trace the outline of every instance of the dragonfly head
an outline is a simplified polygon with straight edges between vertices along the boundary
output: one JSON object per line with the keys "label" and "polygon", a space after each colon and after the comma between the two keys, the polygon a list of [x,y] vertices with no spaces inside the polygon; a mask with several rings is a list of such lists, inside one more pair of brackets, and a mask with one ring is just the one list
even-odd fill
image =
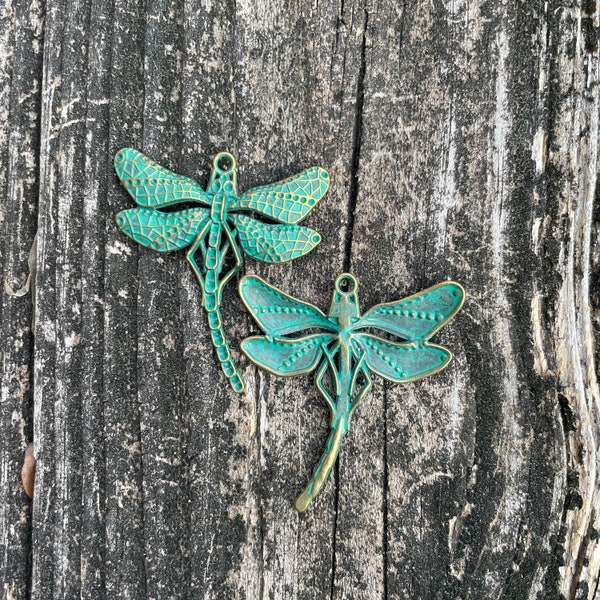
{"label": "dragonfly head", "polygon": [[221,152],[216,155],[213,160],[213,167],[207,191],[211,195],[222,193],[228,196],[236,196],[238,192],[237,187],[237,163],[235,157],[231,154],[227,152]]}
{"label": "dragonfly head", "polygon": [[341,327],[348,327],[352,324],[352,320],[358,318],[360,314],[358,300],[358,282],[355,277],[345,272],[336,279],[332,300],[328,316],[337,318]]}

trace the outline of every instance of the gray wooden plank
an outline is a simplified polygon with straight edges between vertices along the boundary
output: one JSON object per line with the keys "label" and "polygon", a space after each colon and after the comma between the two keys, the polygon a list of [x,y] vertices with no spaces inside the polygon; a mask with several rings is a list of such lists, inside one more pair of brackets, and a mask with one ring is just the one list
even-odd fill
{"label": "gray wooden plank", "polygon": [[[189,584],[182,576],[187,572],[188,538],[182,526],[188,519],[187,487],[185,483],[186,462],[183,453],[188,434],[184,388],[185,376],[182,368],[183,330],[179,308],[181,258],[180,254],[161,256],[142,250],[139,258],[137,278],[133,283],[138,292],[137,346],[138,350],[138,400],[140,407],[140,423],[143,478],[144,552],[146,572],[146,595],[151,598],[160,598],[166,594],[175,598],[188,598]],[[181,51],[183,40],[181,21],[174,17],[183,13],[183,1],[151,2],[146,7],[143,86],[144,96],[142,148],[158,162],[176,168],[181,142],[181,97],[178,92],[182,66]]]}
{"label": "gray wooden plank", "polygon": [[104,291],[102,295],[103,320],[102,325],[103,344],[98,360],[103,366],[102,396],[99,401],[102,408],[105,474],[104,506],[105,564],[101,570],[105,578],[105,597],[141,598],[147,596],[145,565],[143,493],[143,461],[141,441],[141,403],[138,396],[138,346],[136,340],[138,331],[137,316],[138,309],[137,276],[139,251],[129,245],[115,226],[114,214],[131,204],[114,172],[111,159],[122,146],[142,146],[144,45],[146,16],[137,2],[116,2],[111,12],[100,13],[112,24],[111,43],[101,55],[102,69],[110,73],[110,90],[101,102],[108,100],[109,120],[105,134],[108,142],[105,157],[97,159],[104,171],[106,194],[98,216],[104,241],[102,257],[97,271]]}
{"label": "gray wooden plank", "polygon": [[[104,566],[110,563],[112,549],[120,533],[110,532],[110,503],[107,492],[110,488],[110,435],[105,416],[104,391],[104,344],[110,342],[110,329],[106,340],[104,327],[106,318],[104,298],[108,287],[104,281],[105,257],[107,238],[105,223],[106,197],[110,188],[108,175],[112,175],[109,162],[110,102],[111,71],[109,67],[112,54],[114,19],[112,2],[98,0],[91,3],[90,18],[94,25],[88,33],[90,39],[86,60],[86,79],[87,97],[85,119],[85,143],[79,148],[84,156],[84,186],[82,194],[83,231],[80,242],[81,280],[81,377],[79,383],[81,391],[81,446],[85,459],[81,475],[82,499],[80,545],[81,597],[90,598],[105,597],[110,589],[110,578]],[[122,585],[123,596],[127,598],[127,585]]]}
{"label": "gray wooden plank", "polygon": [[137,275],[139,251],[129,245],[115,226],[114,215],[130,203],[113,170],[112,157],[123,146],[141,146],[144,98],[142,84],[146,14],[137,2],[117,2],[105,18],[112,23],[111,45],[102,56],[103,69],[110,72],[108,143],[106,156],[97,163],[104,166],[107,191],[101,218],[105,239],[102,276],[104,289],[103,299],[110,298],[103,311],[103,351],[100,359],[103,372],[103,388],[102,397],[105,479],[104,503],[106,546],[104,573],[107,597],[139,598],[147,596],[145,565],[143,485],[143,465],[140,424],[142,408],[138,393],[138,375],[137,314],[138,310]]}
{"label": "gray wooden plank", "polygon": [[[50,7],[46,39],[45,104],[42,149],[42,207],[40,221],[45,242],[40,245],[39,259],[46,267],[38,279],[45,294],[40,304],[37,341],[41,358],[37,363],[36,444],[40,449],[42,477],[38,477],[39,525],[35,547],[33,587],[35,597],[83,595],[95,597],[111,587],[114,575],[110,568],[105,572],[105,561],[118,572],[118,588],[124,597],[140,597],[129,593],[140,576],[140,568],[131,568],[142,549],[135,544],[136,514],[128,511],[131,489],[124,489],[128,472],[123,461],[118,463],[116,486],[114,472],[105,473],[104,462],[113,467],[116,453],[111,444],[115,411],[123,419],[129,412],[118,395],[116,407],[104,407],[102,371],[103,361],[102,331],[105,317],[109,325],[124,324],[110,317],[119,310],[116,292],[110,308],[104,313],[103,263],[107,214],[104,206],[107,183],[114,178],[107,147],[108,79],[112,54],[112,6],[100,3],[84,6],[76,4]],[[135,444],[126,437],[129,425],[126,419],[119,441],[132,462],[136,460]],[[120,512],[125,517],[116,530],[111,530],[115,506],[114,487]],[[109,329],[106,345],[114,360],[120,355],[111,340],[117,334]],[[88,31],[89,23],[81,17],[88,11],[94,13],[93,35]],[[112,365],[125,377],[127,360]],[[107,256],[115,255],[115,247],[108,245]],[[63,11],[73,17],[64,24]],[[106,476],[108,497],[104,494]],[[120,548],[120,543],[134,548]]]}
{"label": "gray wooden plank", "polygon": [[34,442],[38,463],[34,500],[33,561],[32,597],[77,595],[80,589],[79,578],[80,567],[79,540],[81,521],[80,505],[82,497],[81,472],[83,457],[81,453],[81,396],[78,384],[81,365],[79,347],[81,336],[81,268],[79,262],[73,262],[82,230],[83,153],[74,152],[85,136],[85,90],[80,90],[79,83],[85,76],[85,60],[88,44],[86,29],[79,24],[83,16],[89,14],[90,3],[77,4],[76,11],[66,10],[65,4],[57,3],[47,7],[44,41],[44,78],[42,94],[42,121],[40,157],[40,197],[44,199],[39,215],[37,288],[42,291],[36,297],[34,388],[35,419]]}
{"label": "gray wooden plank", "polygon": [[[1,75],[15,87],[0,103],[11,111],[2,132],[23,132],[3,139],[0,175],[7,193],[2,209],[4,276],[23,273],[36,207],[21,200],[36,190],[37,159],[20,164],[17,159],[34,149],[41,103],[39,288],[35,348],[35,443],[39,461],[34,508],[33,597],[398,598],[558,597],[594,597],[598,575],[597,526],[595,341],[591,311],[596,309],[593,246],[598,164],[598,40],[594,7],[576,3],[568,9],[557,3],[400,5],[384,2],[324,4],[152,1],[52,0],[45,23],[44,91],[21,94],[34,79],[40,49],[26,44],[41,37],[39,12],[16,2],[24,23],[13,52],[27,52],[22,79],[13,78],[14,55],[6,54]],[[114,213],[133,204],[112,171],[112,155],[128,144],[139,147],[158,161],[205,184],[214,152],[230,149],[238,158],[241,190],[288,176],[314,163],[330,170],[333,188],[306,224],[323,233],[323,244],[308,256],[285,266],[268,267],[249,260],[245,269],[326,309],[335,277],[346,268],[359,277],[362,308],[411,293],[450,276],[464,283],[469,298],[461,315],[436,338],[455,352],[455,363],[434,378],[402,387],[376,381],[343,445],[338,468],[309,512],[299,517],[290,505],[311,474],[327,435],[327,414],[310,377],[284,381],[256,371],[237,353],[237,342],[256,327],[245,314],[231,283],[224,296],[224,320],[249,389],[241,396],[230,391],[214,359],[196,282],[181,252],[161,257],[126,240],[114,225]],[[2,460],[14,471],[27,438],[28,303],[3,297],[3,424],[15,410],[24,415],[2,443]],[[19,598],[27,593],[28,522],[23,517],[2,560]],[[5,481],[3,525],[28,506],[21,492]],[[5,350],[19,334],[26,341],[12,354]]]}
{"label": "gray wooden plank", "polygon": [[[257,510],[252,501],[255,431],[255,410],[247,395],[238,395],[231,390],[216,361],[210,340],[205,312],[201,307],[201,295],[199,285],[187,264],[182,264],[183,269],[180,284],[180,307],[184,336],[185,381],[188,406],[189,441],[187,460],[190,510],[189,523],[191,562],[191,597],[258,597],[259,584],[258,541],[259,536]],[[204,185],[208,180],[214,155],[221,151],[229,151],[237,157],[239,172],[244,173],[247,167],[243,156],[239,156],[236,129],[235,78],[235,28],[236,6],[233,2],[197,4],[190,1],[185,5],[183,63],[181,82],[182,120],[182,169]],[[236,279],[225,288],[222,311],[224,325],[234,357],[239,360],[237,341],[246,326],[235,291]]]}
{"label": "gray wooden plank", "polygon": [[[534,366],[530,306],[535,292],[532,276],[543,267],[530,250],[535,174],[531,157],[536,121],[544,116],[537,103],[538,75],[544,54],[524,64],[532,39],[544,44],[544,6],[528,3],[522,10],[475,3],[422,11],[409,4],[399,13],[398,5],[379,3],[368,17],[373,30],[372,55],[367,51],[364,121],[353,264],[376,301],[386,300],[382,292],[397,289],[397,298],[452,276],[467,288],[467,302],[462,314],[436,339],[452,348],[457,358],[445,373],[405,387],[378,384],[386,410],[382,425],[386,432],[387,497],[383,507],[387,569],[386,589],[389,597],[527,597],[536,571],[513,571],[516,558],[548,565],[559,524],[564,472],[560,445],[561,429],[552,374],[539,375]],[[348,468],[352,484],[362,477],[353,463]],[[383,23],[396,23],[393,38]],[[370,521],[364,520],[363,531],[369,532]],[[364,439],[370,441],[375,432],[370,429]]]}
{"label": "gray wooden plank", "polygon": [[0,576],[2,583],[1,594],[3,598],[27,598],[30,591],[31,554],[31,502],[24,493],[19,477],[25,448],[32,439],[33,430],[32,407],[32,355],[33,287],[30,272],[36,266],[29,261],[36,229],[39,160],[37,152],[40,130],[41,48],[43,5],[39,3],[29,5],[5,6],[0,11],[0,179],[0,255],[2,259],[2,298],[0,304],[0,354],[2,362],[2,379],[0,385],[0,521]]}
{"label": "gray wooden plank", "polygon": [[[247,156],[255,168],[244,172],[245,187],[283,178],[315,163],[325,168],[331,173],[331,189],[305,223],[322,233],[323,243],[307,256],[286,265],[266,267],[254,262],[248,269],[295,296],[309,300],[326,310],[330,302],[334,278],[343,270],[349,210],[349,184],[353,155],[353,131],[356,114],[356,79],[360,64],[360,39],[361,12],[357,3],[313,5],[298,12],[294,4],[268,2],[257,11],[254,3],[238,4],[237,22],[240,42],[237,48],[236,70],[240,155]],[[310,376],[283,381],[263,373],[253,375],[250,369],[246,378],[253,381],[257,416],[257,451],[260,468],[256,491],[261,521],[261,598],[304,598],[327,597],[333,582],[336,518],[336,486],[334,476],[308,513],[299,517],[291,505],[307,483],[321,455],[328,432],[328,416],[325,403],[318,393]],[[257,331],[257,326],[251,323],[250,330]]]}
{"label": "gray wooden plank", "polygon": [[558,537],[556,558],[552,566],[560,594],[566,597],[597,598],[600,564],[597,541],[599,494],[597,469],[598,443],[598,404],[597,355],[598,281],[597,232],[599,153],[598,147],[600,104],[598,60],[600,49],[598,5],[578,1],[570,10],[557,6],[549,19],[548,32],[553,48],[548,70],[549,99],[547,125],[539,132],[536,156],[536,169],[544,183],[540,188],[540,202],[546,209],[537,240],[536,253],[554,262],[553,276],[539,293],[539,326],[542,331],[540,356],[557,375],[565,438],[567,495],[564,500],[562,526]]}

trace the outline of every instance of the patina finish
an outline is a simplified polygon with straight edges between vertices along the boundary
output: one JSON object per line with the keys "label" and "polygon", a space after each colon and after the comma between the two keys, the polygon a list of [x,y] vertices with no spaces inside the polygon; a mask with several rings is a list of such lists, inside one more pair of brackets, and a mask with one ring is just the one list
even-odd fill
{"label": "patina finish", "polygon": [[[336,460],[343,438],[349,431],[352,415],[371,387],[371,371],[392,382],[405,383],[426,377],[446,368],[452,357],[450,350],[427,341],[456,314],[464,301],[464,290],[458,283],[447,281],[399,301],[376,305],[361,316],[358,298],[358,281],[353,275],[345,273],[337,277],[328,316],[313,305],[296,299],[255,276],[245,276],[240,283],[240,293],[245,304],[266,335],[246,338],[241,345],[243,352],[258,366],[276,375],[293,376],[316,371],[315,383],[328,405],[331,417],[331,431],[323,454],[306,488],[295,501],[295,509],[303,513],[322,488]],[[324,379],[327,373],[331,376],[328,384]],[[393,336],[394,342],[380,335]]]}
{"label": "patina finish", "polygon": [[[311,229],[295,225],[303,219],[325,194],[329,185],[329,176],[324,169],[313,167],[282,181],[258,187],[238,196],[236,160],[233,155],[223,151],[215,156],[211,175],[206,191],[190,178],[171,172],[133,148],[124,148],[116,154],[114,164],[119,178],[138,206],[118,213],[116,219],[119,228],[138,243],[159,252],[167,252],[187,248],[187,259],[195,274],[202,290],[203,306],[207,313],[212,342],[222,369],[234,390],[241,393],[244,389],[244,382],[232,357],[221,319],[222,292],[224,287],[243,267],[243,253],[260,261],[275,264],[295,259],[311,251],[320,241],[320,235]],[[242,212],[257,213],[281,224],[265,224]],[[203,204],[169,213],[161,210],[177,204]],[[226,260],[233,254],[233,261]],[[197,261],[197,252],[202,260]]]}

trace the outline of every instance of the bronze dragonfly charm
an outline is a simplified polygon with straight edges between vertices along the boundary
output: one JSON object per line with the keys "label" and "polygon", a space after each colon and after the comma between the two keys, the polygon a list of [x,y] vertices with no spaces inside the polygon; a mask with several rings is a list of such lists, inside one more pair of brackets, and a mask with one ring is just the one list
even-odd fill
{"label": "bronze dragonfly charm", "polygon": [[[243,301],[265,335],[250,337],[242,341],[241,348],[251,361],[275,375],[286,377],[315,372],[315,384],[329,406],[331,431],[323,454],[306,488],[296,500],[294,506],[299,513],[305,511],[324,485],[335,462],[343,439],[348,432],[354,412],[372,386],[372,372],[391,382],[406,383],[423,378],[445,369],[453,356],[446,347],[431,343],[429,339],[460,310],[464,299],[464,289],[456,282],[446,281],[403,299],[374,306],[361,316],[358,298],[358,280],[348,272],[337,277],[328,314],[309,303],[296,299],[253,275],[242,277],[239,287]],[[328,371],[331,379],[329,390],[324,380]]]}
{"label": "bronze dragonfly charm", "polygon": [[[221,309],[223,287],[243,268],[243,253],[262,262],[277,264],[298,258],[311,251],[320,241],[320,234],[310,229],[298,225],[326,193],[329,186],[329,175],[324,169],[315,166],[282,181],[254,188],[238,195],[236,159],[230,153],[222,152],[214,156],[212,172],[206,191],[194,180],[167,170],[134,148],[124,148],[115,155],[114,165],[119,178],[138,206],[118,213],[116,219],[118,227],[136,242],[159,252],[167,252],[187,248],[186,258],[194,272],[202,290],[202,304],[207,314],[211,338],[221,367],[235,392],[242,392],[245,386],[234,361],[222,326]],[[263,216],[276,223],[264,223],[244,213],[250,212]],[[168,212],[163,209],[180,204],[199,205]],[[233,264],[225,264],[232,254]]]}

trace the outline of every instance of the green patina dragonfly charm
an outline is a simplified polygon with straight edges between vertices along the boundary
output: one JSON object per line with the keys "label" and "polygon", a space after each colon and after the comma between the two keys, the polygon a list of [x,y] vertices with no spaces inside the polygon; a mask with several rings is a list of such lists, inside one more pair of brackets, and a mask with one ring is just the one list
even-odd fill
{"label": "green patina dragonfly charm", "polygon": [[[240,283],[240,294],[246,306],[266,335],[250,337],[241,342],[242,351],[257,365],[276,375],[291,376],[309,373],[316,369],[315,383],[330,408],[331,431],[323,454],[306,488],[295,501],[295,509],[303,513],[322,488],[336,460],[342,440],[349,430],[352,414],[372,386],[371,371],[392,382],[404,383],[423,378],[444,369],[453,357],[450,350],[427,341],[456,314],[464,301],[464,289],[457,283],[449,281],[434,286],[412,296],[394,302],[376,305],[361,316],[358,300],[358,282],[351,274],[342,274],[337,278],[328,316],[312,305],[292,297],[255,276],[244,276]],[[400,341],[393,341],[374,334],[378,330]],[[328,370],[331,378],[330,391],[324,381]]]}
{"label": "green patina dragonfly charm", "polygon": [[[222,152],[215,156],[208,186],[205,191],[194,180],[167,170],[134,148],[124,148],[115,155],[114,165],[119,178],[139,207],[118,212],[116,219],[118,227],[136,242],[159,252],[166,252],[187,248],[187,258],[201,286],[203,306],[207,313],[212,342],[223,371],[236,392],[244,391],[244,382],[237,370],[222,326],[221,305],[223,287],[243,268],[243,253],[266,263],[279,263],[295,259],[311,251],[320,241],[320,235],[311,229],[295,225],[304,218],[325,194],[329,185],[329,176],[325,170],[315,166],[282,181],[254,188],[238,196],[236,160],[230,153]],[[265,224],[243,213],[248,211],[262,215],[279,224]],[[178,205],[203,205],[168,212],[163,209]],[[234,263],[227,267],[225,263],[231,251]],[[196,261],[198,252],[202,261]]]}

